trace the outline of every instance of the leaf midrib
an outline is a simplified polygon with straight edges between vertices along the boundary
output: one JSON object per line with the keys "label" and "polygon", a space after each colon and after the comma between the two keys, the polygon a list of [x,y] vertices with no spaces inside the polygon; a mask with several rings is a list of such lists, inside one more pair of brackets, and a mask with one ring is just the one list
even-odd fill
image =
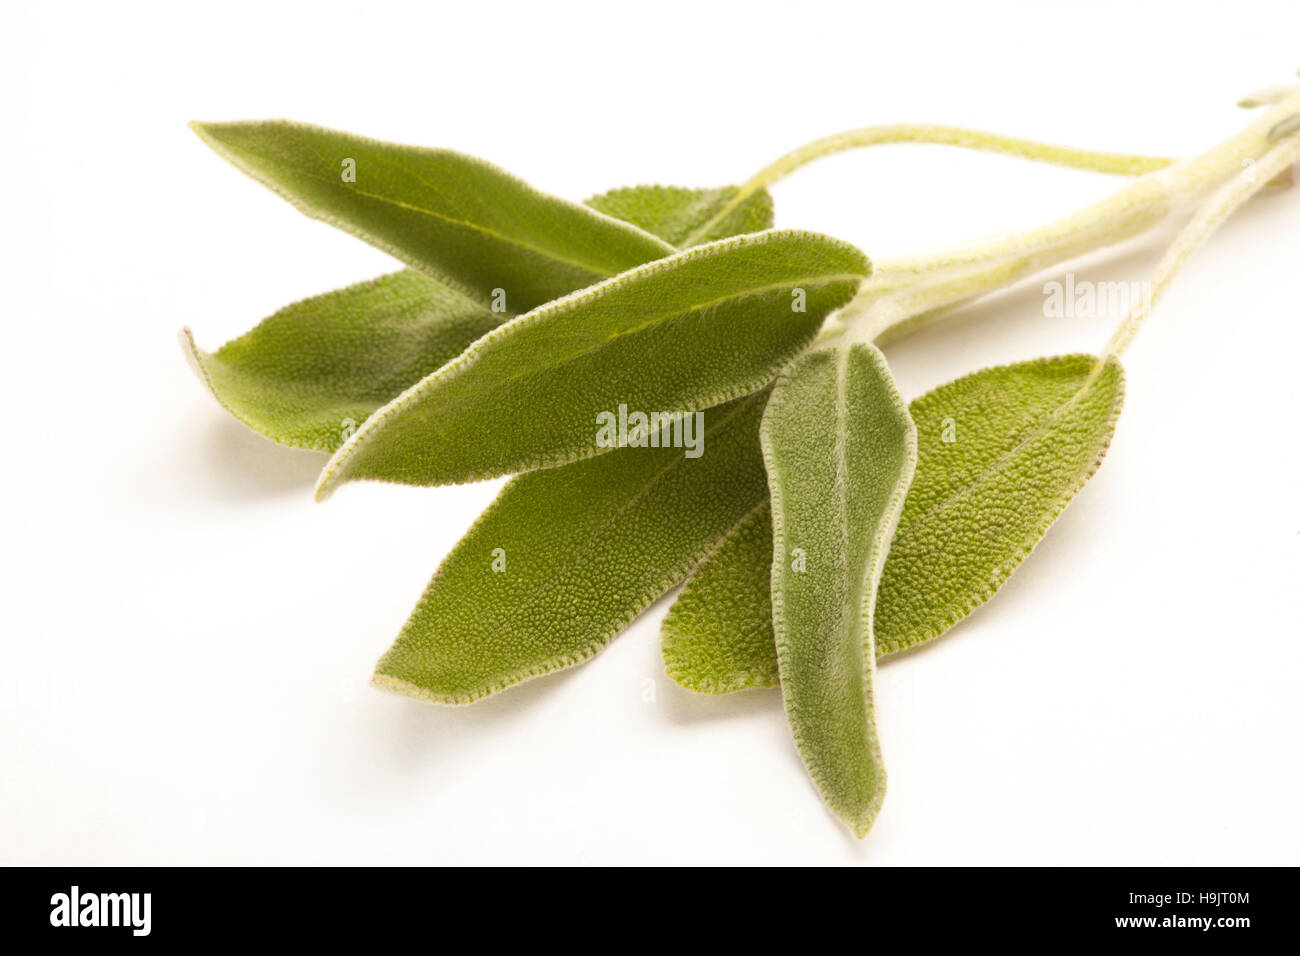
{"label": "leaf midrib", "polygon": [[[621,331],[564,358],[553,361],[542,370],[527,370],[497,381],[493,387],[499,389],[541,374],[552,372],[602,348],[621,336],[638,333],[669,318],[681,316],[726,302],[787,287],[791,284],[826,285],[843,281],[861,281],[862,276],[850,273],[843,273],[817,279],[794,278],[778,283],[749,289],[653,317],[635,328]],[[393,406],[387,415],[383,407],[365,422],[354,438],[355,443],[329,474],[331,484],[343,475],[371,440],[415,402],[427,398],[427,390],[439,386],[445,381],[455,381],[481,360],[482,355],[471,355],[473,347],[453,362],[458,364],[446,367],[424,381],[411,387],[415,390],[426,389],[417,393],[395,398],[386,407]],[[440,413],[461,408],[479,399],[479,393],[469,392],[443,401],[439,406]],[[512,323],[507,323],[487,335],[481,342],[488,342],[491,336],[501,334]],[[436,383],[431,380],[445,371],[449,377]],[[513,321],[527,320],[527,314]]]}
{"label": "leaf midrib", "polygon": [[1054,408],[1014,446],[983,469],[975,479],[934,506],[922,516],[900,524],[895,537],[901,535],[904,531],[929,522],[936,514],[947,509],[959,499],[972,492],[1008,466],[1010,461],[1029,444],[1045,433],[1056,419],[1067,409],[1074,405],[1085,392],[1092,388],[1096,381],[1100,381],[1099,377],[1091,382],[1087,382],[1077,390],[1065,401]]}
{"label": "leaf midrib", "polygon": [[841,579],[844,583],[844,597],[841,609],[841,628],[851,628],[850,639],[857,630],[855,610],[860,603],[862,582],[850,580],[849,530],[847,499],[848,479],[847,444],[848,417],[847,400],[847,383],[850,352],[849,347],[841,347],[837,352],[836,360],[835,435],[835,477],[836,509],[840,535],[840,555]]}
{"label": "leaf midrib", "polygon": [[[636,326],[615,331],[607,337],[586,347],[550,362],[542,369],[526,370],[497,381],[494,387],[512,385],[570,364],[608,346],[617,339],[638,334],[663,322],[726,303],[775,291],[795,285],[829,285],[837,282],[861,280],[861,276],[845,273],[819,279],[794,278],[777,283],[742,290],[707,301],[653,316]],[[455,370],[457,378],[483,358],[481,354],[472,356]],[[472,393],[443,404],[442,409],[457,407],[477,397]],[[558,319],[564,319],[565,313],[560,311]],[[554,311],[548,318],[554,320]]]}
{"label": "leaf midrib", "polygon": [[[374,193],[352,184],[346,192],[358,195],[477,232],[506,244],[530,251],[552,261],[589,272],[596,275],[609,277],[618,274],[603,267],[560,256],[549,250],[501,233],[489,227],[410,204],[397,199]],[[289,163],[284,165],[298,174],[332,187],[334,180],[300,164]],[[269,155],[247,147],[241,147],[243,152],[267,162],[280,162]],[[664,256],[672,255],[674,247],[665,243]],[[237,148],[228,146],[232,151]]]}

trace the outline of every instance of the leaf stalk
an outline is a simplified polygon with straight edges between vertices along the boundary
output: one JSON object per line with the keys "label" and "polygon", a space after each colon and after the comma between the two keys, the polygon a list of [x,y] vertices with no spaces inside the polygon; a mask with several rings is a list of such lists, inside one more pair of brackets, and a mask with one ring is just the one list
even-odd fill
{"label": "leaf stalk", "polygon": [[873,274],[827,332],[826,339],[852,329],[853,340],[888,342],[960,306],[1059,263],[1121,242],[1147,231],[1192,202],[1205,201],[1158,269],[1156,291],[1125,324],[1124,340],[1113,343],[1121,350],[1183,262],[1237,207],[1288,170],[1295,160],[1290,147],[1298,131],[1292,120],[1300,113],[1300,89],[1296,89],[1261,114],[1238,133],[1201,154],[1145,174],[1105,198],[1067,216],[1034,229],[965,244],[937,254],[876,262]]}
{"label": "leaf stalk", "polygon": [[853,149],[888,144],[937,144],[995,153],[1071,168],[1121,175],[1141,175],[1173,165],[1174,159],[1069,148],[1027,139],[960,127],[932,124],[887,124],[848,130],[818,139],[790,151],[762,169],[741,186],[737,194],[710,219],[697,228],[688,241],[696,241],[753,194],[772,185],[813,161]]}

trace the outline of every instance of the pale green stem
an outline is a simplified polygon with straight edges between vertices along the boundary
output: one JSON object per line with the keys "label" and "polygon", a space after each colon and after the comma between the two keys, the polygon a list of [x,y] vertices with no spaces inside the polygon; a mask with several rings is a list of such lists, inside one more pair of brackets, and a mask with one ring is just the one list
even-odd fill
{"label": "pale green stem", "polygon": [[1251,109],[1263,106],[1276,104],[1300,88],[1296,83],[1290,83],[1271,86],[1258,90],[1239,101],[1237,105],[1242,108]]}
{"label": "pale green stem", "polygon": [[1300,91],[1295,91],[1248,125],[1243,131],[1200,155],[1146,175],[1095,204],[1040,228],[970,244],[939,254],[877,263],[873,278],[867,281],[845,311],[845,318],[862,314],[866,327],[856,336],[877,338],[893,330],[915,329],[918,316],[932,318],[947,311],[947,306],[997,290],[1047,266],[1115,243],[1151,228],[1176,208],[1202,197],[1246,170],[1253,175],[1251,194],[1285,169],[1287,164],[1258,164],[1300,110]]}
{"label": "pale green stem", "polygon": [[[854,339],[884,344],[916,331],[952,311],[955,307],[1011,285],[1027,277],[1094,250],[1098,244],[1093,235],[1087,233],[1066,238],[1044,249],[1032,250],[1027,254],[971,264],[958,268],[939,269],[906,282],[886,269],[867,282],[839,317],[844,324],[855,324]],[[1129,234],[1127,228],[1121,236],[1112,235],[1101,245],[1107,245]]]}
{"label": "pale green stem", "polygon": [[1274,177],[1300,160],[1300,136],[1293,131],[1249,168],[1223,185],[1205,201],[1168,249],[1154,271],[1148,293],[1130,312],[1113,335],[1103,352],[1102,359],[1120,355],[1131,342],[1142,323],[1187,261],[1230,216]]}
{"label": "pale green stem", "polygon": [[1046,225],[1028,231],[976,241],[937,254],[879,262],[877,271],[917,273],[990,261],[1016,255],[1036,254],[1064,244],[1100,248],[1142,232],[1159,222],[1176,207],[1198,199],[1249,165],[1270,148],[1272,128],[1300,110],[1300,90],[1252,121],[1244,130],[1200,155],[1144,175],[1096,203]]}
{"label": "pale green stem", "polygon": [[885,144],[917,143],[947,145],[1002,154],[1067,167],[1123,175],[1140,175],[1171,166],[1173,159],[1075,149],[976,130],[932,124],[890,124],[845,131],[806,144],[786,154],[764,168],[743,184],[735,196],[689,236],[685,244],[691,244],[699,240],[754,193],[775,183],[812,161],[852,149]]}

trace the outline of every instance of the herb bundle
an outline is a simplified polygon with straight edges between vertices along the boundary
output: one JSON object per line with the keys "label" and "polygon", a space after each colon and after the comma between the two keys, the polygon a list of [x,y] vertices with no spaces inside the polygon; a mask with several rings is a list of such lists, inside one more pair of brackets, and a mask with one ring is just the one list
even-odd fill
{"label": "herb bundle", "polygon": [[[209,146],[310,216],[330,223],[395,256],[407,269],[289,305],[211,354],[182,330],[185,352],[213,396],[241,422],[279,443],[332,453],[315,489],[318,500],[358,478],[429,486],[516,475],[442,563],[375,675],[376,686],[426,700],[461,705],[592,657],[659,596],[685,581],[663,624],[663,658],[671,679],[704,694],[779,685],[798,751],[826,802],[860,837],[871,827],[886,791],[872,685],[877,659],[938,637],[994,595],[1101,463],[1117,421],[1125,387],[1119,356],[1188,256],[1240,205],[1269,182],[1285,182],[1300,153],[1300,86],[1266,90],[1241,105],[1267,107],[1238,134],[1193,159],[1176,160],[1075,150],[952,127],[899,125],[852,130],[796,149],[739,186],[706,189],[654,186],[615,189],[578,204],[543,194],[498,168],[457,152],[401,146],[283,121],[194,124]],[[770,185],[815,159],[851,148],[898,142],[940,143],[1132,177],[1108,198],[1043,227],[930,255],[874,262],[848,243],[810,232],[774,229]],[[1134,236],[1187,209],[1195,210],[1137,303],[1099,354],[1052,357],[974,372],[905,404],[877,346],[1035,273]]]}

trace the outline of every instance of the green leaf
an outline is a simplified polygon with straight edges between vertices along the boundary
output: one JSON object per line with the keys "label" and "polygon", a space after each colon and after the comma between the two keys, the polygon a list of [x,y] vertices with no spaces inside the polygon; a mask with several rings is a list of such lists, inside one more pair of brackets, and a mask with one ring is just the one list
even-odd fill
{"label": "green leaf", "polygon": [[610,435],[599,430],[604,417],[625,410],[642,414],[688,412],[712,406],[758,389],[812,340],[828,314],[849,300],[871,267],[863,253],[840,241],[805,232],[771,231],[710,243],[649,264],[535,310],[491,332],[456,359],[375,413],[327,464],[316,491],[323,499],[342,481],[364,478],[427,485],[461,482],[558,465],[609,451]]}
{"label": "green leaf", "polygon": [[764,390],[706,412],[706,455],[690,460],[677,448],[625,448],[594,459],[514,478],[443,562],[394,645],[376,667],[376,686],[440,703],[467,703],[524,680],[577,664],[593,656],[660,595],[680,581],[728,529],[767,496],[766,482],[758,439],[758,423],[768,393]]}
{"label": "green leaf", "polygon": [[751,688],[779,686],[779,677],[771,615],[771,569],[773,550],[770,503],[764,500],[720,541],[716,549],[692,575],[670,609],[661,626],[662,654],[667,675],[685,688],[699,693],[722,694]]}
{"label": "green leaf", "polygon": [[[877,654],[882,657],[938,637],[995,594],[1098,467],[1111,439],[1124,396],[1121,365],[1111,359],[1090,382],[1096,359],[1085,354],[1018,363],[980,371],[938,388],[913,402],[910,410],[919,432],[919,462],[881,582],[876,621]],[[771,526],[767,507],[761,507],[732,532],[687,584],[663,624],[663,652],[668,675],[691,691],[721,693],[779,683],[768,593]]]}
{"label": "green leaf", "polygon": [[[511,316],[494,312],[414,270],[405,270],[289,305],[213,354],[196,348],[188,328],[182,330],[182,345],[204,384],[235,418],[269,438],[293,446],[334,452],[370,414],[437,369]],[[616,209],[642,217],[644,226],[664,238],[678,238],[727,202],[737,189],[691,189],[650,186],[611,191],[588,201],[617,216]],[[771,197],[764,191],[726,220],[723,227],[763,229],[771,226]]]}
{"label": "green leaf", "polygon": [[587,200],[587,204],[611,216],[634,224],[680,248],[770,228],[773,220],[773,202],[767,189],[756,191],[693,242],[687,241],[696,230],[710,221],[741,190],[734,186],[706,189],[690,189],[666,186],[638,186],[614,189]]}
{"label": "green leaf", "polygon": [[801,756],[828,805],[861,837],[870,829],[884,797],[885,779],[874,710],[875,641],[872,633],[877,587],[917,459],[916,430],[880,351],[868,343],[815,350],[799,358],[777,381],[762,420],[761,440],[770,489],[773,536],[771,571],[772,616],[781,684],[787,716]]}
{"label": "green leaf", "polygon": [[195,348],[189,329],[182,329],[182,341],[201,378],[224,408],[240,421],[268,437],[296,447],[334,451],[378,408],[452,359],[506,318],[409,269],[289,305],[213,354]]}
{"label": "green leaf", "polygon": [[490,304],[497,290],[503,290],[508,312],[516,314],[674,251],[673,246],[645,231],[587,207],[540,192],[514,176],[480,159],[451,151],[385,143],[352,134],[279,120],[269,121],[191,124],[200,137],[228,161],[293,204],[307,216],[335,225],[483,304]]}

